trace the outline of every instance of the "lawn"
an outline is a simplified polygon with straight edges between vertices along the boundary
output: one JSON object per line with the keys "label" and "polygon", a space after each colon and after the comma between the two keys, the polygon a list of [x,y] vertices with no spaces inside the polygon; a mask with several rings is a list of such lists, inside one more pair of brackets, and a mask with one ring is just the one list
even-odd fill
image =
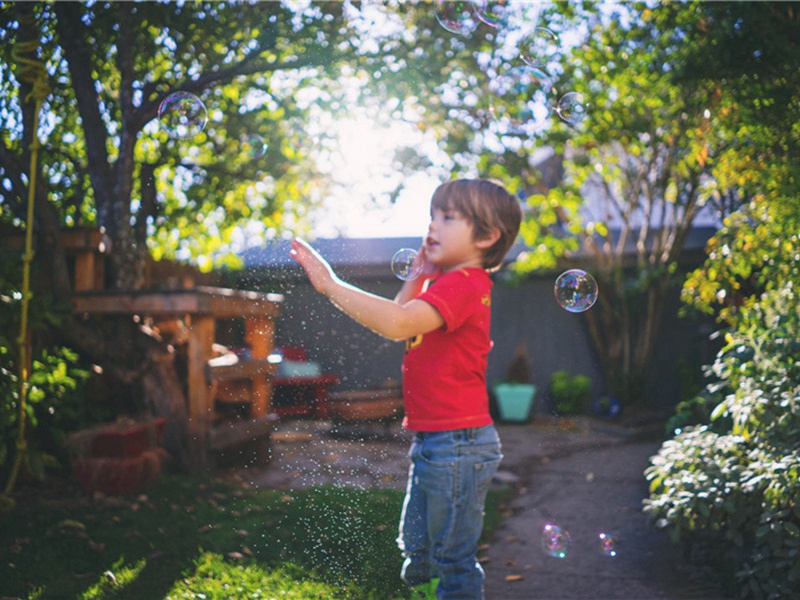
{"label": "lawn", "polygon": [[[253,488],[234,478],[201,479],[165,476],[138,498],[81,496],[72,484],[42,486],[23,491],[13,512],[0,513],[0,597],[55,599],[220,599],[245,598],[392,599],[409,597],[398,575],[401,561],[395,540],[403,493],[391,490],[364,490],[330,487],[288,492]],[[509,491],[492,491],[488,500],[486,540],[500,519],[500,511]]]}

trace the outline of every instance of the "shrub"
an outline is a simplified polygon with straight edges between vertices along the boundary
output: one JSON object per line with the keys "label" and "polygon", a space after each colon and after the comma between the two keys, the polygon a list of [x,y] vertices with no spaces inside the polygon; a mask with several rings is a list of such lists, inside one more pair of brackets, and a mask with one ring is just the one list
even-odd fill
{"label": "shrub", "polygon": [[[737,328],[726,335],[726,344],[710,369],[716,380],[708,387],[709,398],[722,398],[710,416],[710,424],[719,426],[715,432],[709,425],[689,426],[673,439],[664,443],[646,471],[651,493],[643,508],[659,527],[666,527],[673,539],[690,539],[712,547],[732,569],[742,597],[763,598],[797,597],[800,592],[800,484],[800,362],[800,303],[790,282],[780,289],[768,292],[742,309]],[[720,427],[721,419],[729,420]]]}
{"label": "shrub", "polygon": [[[65,457],[64,444],[67,433],[107,418],[106,411],[87,402],[82,390],[90,374],[74,351],[51,342],[51,332],[59,327],[69,307],[55,298],[48,290],[40,286],[31,292],[28,319],[28,332],[33,341],[31,345],[25,418],[27,447],[25,469],[36,477],[43,477],[47,466],[56,466],[59,458]],[[16,283],[21,279],[18,256],[0,252],[0,479],[5,480],[15,457],[19,423],[19,396],[20,392],[18,347],[22,294]],[[40,277],[32,277],[34,282],[40,282]]]}
{"label": "shrub", "polygon": [[557,370],[551,376],[549,387],[553,403],[553,408],[556,413],[563,416],[577,414],[584,411],[590,396],[592,385],[591,378],[581,374],[573,375],[565,370]]}

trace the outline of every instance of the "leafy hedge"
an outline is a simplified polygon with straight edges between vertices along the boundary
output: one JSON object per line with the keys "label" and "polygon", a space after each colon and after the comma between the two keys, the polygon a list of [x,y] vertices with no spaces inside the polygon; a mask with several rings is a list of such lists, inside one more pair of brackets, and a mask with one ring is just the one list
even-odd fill
{"label": "leafy hedge", "polygon": [[664,443],[646,471],[651,493],[643,508],[658,526],[668,530],[673,539],[704,545],[730,568],[741,598],[777,598],[800,597],[800,413],[800,300],[791,282],[778,289],[764,294],[755,302],[742,308],[738,327],[726,335],[726,343],[710,369],[714,379],[700,404],[716,404],[708,422],[684,427],[674,438]]}

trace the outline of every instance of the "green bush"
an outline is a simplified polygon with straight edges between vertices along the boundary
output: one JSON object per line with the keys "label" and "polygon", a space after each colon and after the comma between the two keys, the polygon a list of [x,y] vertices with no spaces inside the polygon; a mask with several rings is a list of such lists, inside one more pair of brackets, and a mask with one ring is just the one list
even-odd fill
{"label": "green bush", "polygon": [[582,374],[573,375],[565,370],[559,370],[552,373],[549,384],[550,394],[553,401],[553,410],[559,415],[564,416],[578,414],[585,411],[591,393],[592,383],[590,378]]}
{"label": "green bush", "polygon": [[[48,290],[40,286],[31,292],[28,317],[28,332],[32,341],[25,413],[27,449],[24,466],[29,473],[39,478],[43,477],[47,466],[55,466],[66,456],[65,439],[69,432],[105,420],[108,416],[104,410],[87,402],[82,390],[90,374],[74,351],[51,342],[53,330],[57,330],[69,308],[52,296]],[[20,376],[18,343],[22,297],[17,282],[21,280],[20,261],[13,253],[0,253],[0,480],[5,481],[15,458],[19,424]],[[40,277],[33,277],[33,282],[40,282]]]}
{"label": "green bush", "polygon": [[665,442],[646,471],[651,493],[643,508],[659,527],[666,528],[673,539],[703,544],[722,557],[720,564],[728,564],[742,598],[783,598],[800,596],[800,397],[800,303],[790,282],[778,290],[768,292],[742,310],[737,328],[726,335],[726,346],[720,351],[711,370],[716,380],[708,387],[709,398],[722,398],[710,416],[710,425],[688,426],[673,439]]}

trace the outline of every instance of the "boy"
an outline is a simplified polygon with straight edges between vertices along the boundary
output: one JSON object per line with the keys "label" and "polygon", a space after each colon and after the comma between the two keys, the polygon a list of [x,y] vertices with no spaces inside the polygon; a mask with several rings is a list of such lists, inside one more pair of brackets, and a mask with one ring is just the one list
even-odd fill
{"label": "boy", "polygon": [[489,413],[485,374],[491,342],[489,334],[492,283],[487,271],[498,269],[518,234],[521,218],[520,204],[501,185],[482,179],[448,181],[437,188],[431,199],[431,222],[418,258],[423,268],[421,277],[404,283],[394,300],[378,297],[339,280],[325,260],[302,240],[294,239],[290,253],[305,270],[314,288],[356,321],[384,337],[407,342],[402,368],[405,417],[402,425],[415,433],[409,454],[411,463],[401,518],[398,544],[405,557],[401,577],[424,596],[435,594],[438,599],[483,599],[483,571],[476,559],[477,543],[482,531],[485,496],[502,457],[499,438]]}

